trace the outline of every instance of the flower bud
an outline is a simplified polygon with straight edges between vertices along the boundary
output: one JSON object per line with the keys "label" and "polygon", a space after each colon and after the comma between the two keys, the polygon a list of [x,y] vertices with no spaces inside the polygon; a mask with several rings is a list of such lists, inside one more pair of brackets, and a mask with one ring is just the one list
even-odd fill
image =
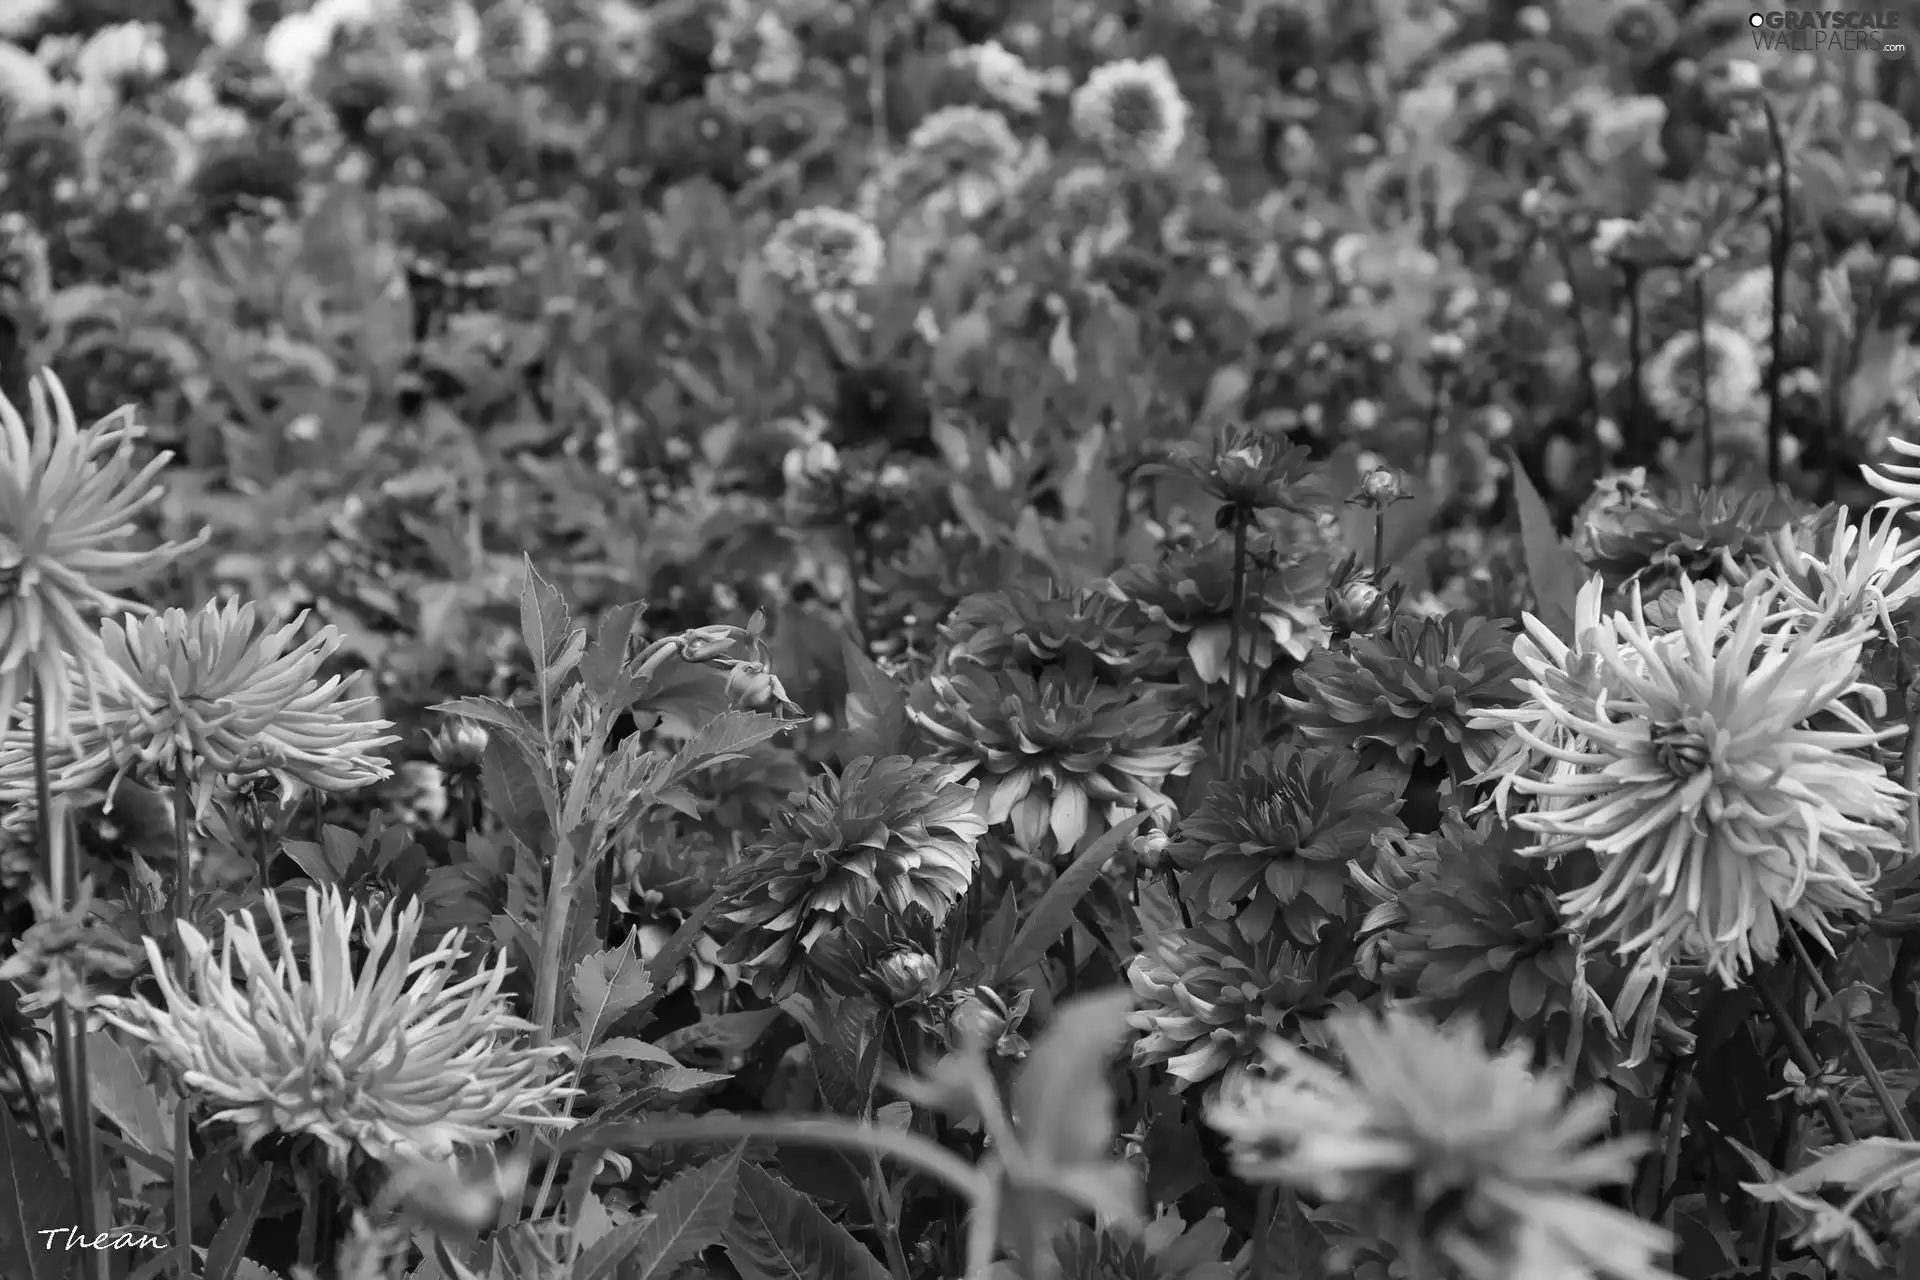
{"label": "flower bud", "polygon": [[987,987],[976,987],[971,994],[954,1009],[948,1022],[952,1040],[959,1045],[975,1045],[991,1049],[1007,1029],[1009,1014],[1003,1001]]}
{"label": "flower bud", "polygon": [[938,964],[932,957],[916,950],[901,949],[882,957],[877,967],[877,978],[888,1002],[896,1008],[923,1003],[938,990],[940,973]]}
{"label": "flower bud", "polygon": [[1167,851],[1171,842],[1166,832],[1154,830],[1132,840],[1132,849],[1137,859],[1140,870],[1147,872],[1157,872],[1165,870],[1169,864]]}
{"label": "flower bud", "polygon": [[477,768],[490,742],[490,736],[485,728],[470,721],[456,719],[432,736],[429,743],[430,752],[435,763],[449,774]]}
{"label": "flower bud", "polygon": [[1381,510],[1406,497],[1398,474],[1390,468],[1380,467],[1368,472],[1362,480],[1360,497],[1363,503]]}
{"label": "flower bud", "polygon": [[783,476],[789,486],[796,487],[810,482],[817,483],[837,475],[840,469],[840,459],[834,446],[825,442],[816,442],[801,448],[792,449],[786,454],[782,464]]}

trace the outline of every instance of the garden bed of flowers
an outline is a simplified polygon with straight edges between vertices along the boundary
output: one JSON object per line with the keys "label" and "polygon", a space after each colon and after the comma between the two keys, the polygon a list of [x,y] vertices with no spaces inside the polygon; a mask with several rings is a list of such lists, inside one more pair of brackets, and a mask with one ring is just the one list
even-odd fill
{"label": "garden bed of flowers", "polygon": [[15,0],[0,5],[0,1269],[5,1280],[1858,1280],[1920,1277],[1920,526],[1920,219],[1913,172],[1914,62],[1878,51],[1764,48],[1746,6],[1484,0],[779,0]]}

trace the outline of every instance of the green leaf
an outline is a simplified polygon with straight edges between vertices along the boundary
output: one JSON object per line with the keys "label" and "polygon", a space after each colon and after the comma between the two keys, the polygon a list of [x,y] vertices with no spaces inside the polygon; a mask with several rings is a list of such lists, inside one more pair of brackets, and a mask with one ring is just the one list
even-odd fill
{"label": "green leaf", "polygon": [[747,1164],[740,1169],[738,1194],[724,1243],[729,1260],[744,1280],[887,1280],[888,1272],[847,1230],[828,1218],[811,1199],[755,1165]]}
{"label": "green leaf", "polygon": [[673,755],[662,786],[668,787],[700,768],[740,757],[745,750],[774,737],[788,728],[788,724],[776,717],[762,713],[735,710],[722,713],[707,722]]}
{"label": "green leaf", "polygon": [[101,1030],[88,1035],[88,1072],[94,1101],[102,1113],[118,1127],[125,1138],[142,1151],[161,1157],[171,1156],[173,1137],[173,1113],[178,1100],[170,1094],[165,1099],[148,1079],[133,1051],[115,1036]]}
{"label": "green leaf", "polygon": [[546,847],[551,830],[547,789],[541,777],[518,752],[496,740],[489,743],[482,759],[483,792],[488,806],[527,849],[539,854]]}
{"label": "green leaf", "polygon": [[1041,1170],[1059,1170],[1106,1162],[1114,1136],[1114,1093],[1107,1079],[1107,1066],[1127,1031],[1133,993],[1123,988],[1077,998],[1059,1006],[1016,1076],[1011,1093],[1016,1127],[1025,1154]]}
{"label": "green leaf", "polygon": [[1329,1273],[1326,1263],[1327,1244],[1318,1229],[1303,1213],[1297,1195],[1283,1186],[1273,1189],[1273,1215],[1265,1225],[1265,1257],[1273,1280],[1328,1280]]}
{"label": "green leaf", "polygon": [[535,666],[541,699],[550,703],[558,686],[584,656],[586,641],[585,632],[574,630],[562,592],[539,575],[529,556],[525,558],[526,579],[520,601],[522,639]]}
{"label": "green leaf", "polygon": [[1141,811],[1101,835],[1051,885],[998,962],[988,986],[998,986],[1044,960],[1048,951],[1073,923],[1075,907],[1123,844],[1150,815]]}
{"label": "green leaf", "polygon": [[574,994],[579,1047],[584,1052],[591,1050],[613,1025],[646,998],[652,987],[646,968],[636,948],[637,934],[630,933],[619,948],[596,951],[582,959],[573,971],[572,989]]}
{"label": "green leaf", "polygon": [[709,897],[687,916],[649,963],[648,974],[653,994],[641,1002],[639,1009],[643,1011],[668,990],[672,978],[680,965],[697,947],[718,905],[718,895]]}
{"label": "green leaf", "polygon": [[629,644],[643,606],[640,602],[615,606],[601,617],[595,629],[594,638],[581,663],[581,675],[587,687],[602,707],[616,713],[626,708],[618,705],[625,683]]}
{"label": "green leaf", "polygon": [[577,1261],[572,1280],[605,1280],[617,1271],[622,1280],[665,1280],[676,1268],[721,1241],[733,1217],[745,1147],[744,1141],[727,1155],[682,1172],[659,1187],[649,1199],[645,1213],[636,1221],[614,1229]]}
{"label": "green leaf", "polygon": [[51,1158],[28,1134],[15,1125],[8,1107],[0,1106],[0,1275],[13,1280],[67,1280],[72,1254],[48,1247],[46,1233],[75,1227],[75,1204],[70,1182]]}
{"label": "green leaf", "polygon": [[849,760],[864,756],[882,758],[895,754],[905,746],[909,727],[906,698],[899,681],[888,675],[849,638],[842,635],[841,647],[848,688],[844,716],[846,740],[841,750],[842,757]]}
{"label": "green leaf", "polygon": [[1583,564],[1557,534],[1550,512],[1529,479],[1517,456],[1509,455],[1520,522],[1523,552],[1540,620],[1562,639],[1571,640],[1574,612],[1578,594],[1587,577]]}
{"label": "green leaf", "polygon": [[208,1249],[204,1280],[242,1280],[241,1265],[247,1262],[243,1255],[259,1213],[265,1202],[271,1181],[271,1170],[261,1169],[241,1191],[233,1213],[222,1222]]}
{"label": "green leaf", "polygon": [[608,1039],[593,1047],[586,1057],[588,1061],[609,1058],[629,1062],[652,1063],[675,1068],[680,1065],[671,1055],[657,1046],[636,1038],[623,1036]]}

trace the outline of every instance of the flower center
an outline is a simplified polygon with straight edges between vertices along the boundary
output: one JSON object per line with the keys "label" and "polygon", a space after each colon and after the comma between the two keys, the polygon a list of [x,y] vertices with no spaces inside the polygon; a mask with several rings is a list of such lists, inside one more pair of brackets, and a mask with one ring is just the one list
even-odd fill
{"label": "flower center", "polygon": [[1651,730],[1650,739],[1655,759],[1677,779],[1692,778],[1710,766],[1713,754],[1707,736],[1692,717],[1681,721],[1656,723]]}

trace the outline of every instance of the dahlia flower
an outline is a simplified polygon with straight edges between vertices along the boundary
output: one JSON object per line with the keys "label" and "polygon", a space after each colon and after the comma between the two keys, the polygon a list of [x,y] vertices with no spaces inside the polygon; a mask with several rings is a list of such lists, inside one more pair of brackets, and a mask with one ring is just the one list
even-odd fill
{"label": "dahlia flower", "polygon": [[869,287],[878,280],[884,263],[885,246],[878,231],[864,217],[829,207],[818,207],[799,212],[777,226],[764,246],[765,265],[772,275],[789,283],[808,296],[825,299]]}
{"label": "dahlia flower", "polygon": [[810,967],[826,990],[843,998],[867,997],[885,1008],[908,1010],[930,1005],[948,992],[954,976],[954,934],[944,932],[926,911],[916,906],[900,913],[878,905],[820,939],[809,956]]}
{"label": "dahlia flower", "polygon": [[1183,713],[1169,690],[1149,687],[1117,688],[1101,685],[1088,672],[1072,673],[1056,667],[1037,673],[972,669],[932,678],[930,688],[915,698],[908,715],[964,775],[979,778],[979,807],[988,826],[1011,821],[1016,842],[1026,851],[1037,852],[1050,832],[1059,855],[1069,854],[1086,835],[1102,830],[1130,810],[1143,807],[1170,821],[1175,806],[1159,789],[1168,776],[1184,776],[1203,755],[1201,743],[1165,744]]}
{"label": "dahlia flower", "polygon": [[775,815],[772,831],[723,879],[717,891],[722,903],[715,915],[734,934],[721,951],[721,960],[744,967],[758,990],[790,992],[817,941],[878,903],[897,913],[917,905],[938,923],[971,886],[978,860],[976,845],[987,824],[977,813],[974,790],[951,767],[896,757],[856,759],[839,774],[825,774],[793,808]]}
{"label": "dahlia flower", "polygon": [[1406,879],[1367,915],[1363,928],[1381,960],[1375,972],[1380,985],[1405,998],[1410,1008],[1444,1025],[1460,1014],[1471,1014],[1487,1033],[1490,1052],[1517,1036],[1585,1071],[1589,1079],[1604,1077],[1621,1055],[1612,1020],[1595,982],[1611,978],[1616,971],[1582,955],[1582,939],[1561,911],[1561,897],[1593,877],[1592,857],[1582,851],[1552,862],[1525,854],[1525,836],[1502,821],[1469,822],[1449,813],[1437,834],[1413,838],[1397,872]]}
{"label": "dahlia flower", "polygon": [[[535,1049],[517,1043],[532,1025],[512,1015],[501,991],[510,971],[504,956],[471,977],[456,979],[466,933],[454,930],[429,953],[413,957],[422,915],[417,902],[396,914],[391,904],[363,931],[356,927],[359,909],[331,887],[307,889],[305,927],[308,957],[300,962],[277,896],[265,900],[276,948],[271,959],[251,913],[227,913],[220,949],[185,921],[178,925],[192,976],[178,984],[151,937],[145,945],[164,1008],[140,996],[102,1001],[109,1023],[145,1042],[178,1077],[186,1094],[219,1108],[213,1120],[234,1122],[247,1147],[272,1134],[316,1139],[340,1174],[356,1154],[380,1161],[446,1159],[459,1147],[491,1144],[516,1124],[565,1125],[550,1106],[576,1092],[548,1074],[559,1048]],[[364,937],[367,957],[355,966],[353,944]]]}
{"label": "dahlia flower", "polygon": [[[714,884],[728,862],[727,855],[710,837],[694,835],[682,839],[651,830],[620,842],[611,896],[614,909],[629,919],[641,959],[650,964],[690,915],[712,895]],[[667,994],[685,987],[697,994],[723,991],[738,981],[737,967],[720,962],[720,941],[710,932],[701,932],[692,950],[663,984]]]}
{"label": "dahlia flower", "polygon": [[1278,932],[1250,942],[1228,921],[1214,920],[1161,936],[1130,963],[1127,976],[1137,1001],[1128,1023],[1143,1034],[1132,1050],[1136,1065],[1164,1064],[1180,1089],[1208,1082],[1232,1069],[1250,1064],[1268,1038],[1279,1034],[1312,1045],[1325,1044],[1320,1029],[1325,1018],[1354,1001],[1337,987],[1339,956],[1297,948]]}
{"label": "dahlia flower", "polygon": [[162,497],[155,479],[172,456],[163,452],[136,472],[133,443],[139,432],[128,407],[81,430],[63,386],[53,374],[43,371],[31,385],[31,425],[0,395],[0,731],[11,727],[24,697],[37,676],[50,741],[67,736],[70,692],[76,685],[93,701],[120,688],[119,674],[101,652],[101,638],[86,615],[116,610],[139,611],[143,606],[108,592],[149,577],[201,540],[140,551],[122,549],[139,513]]}
{"label": "dahlia flower", "polygon": [[1348,901],[1348,863],[1368,850],[1377,831],[1399,831],[1399,780],[1386,773],[1360,769],[1355,758],[1282,746],[1251,753],[1234,777],[1213,783],[1200,806],[1181,820],[1166,856],[1186,873],[1184,884],[1211,915],[1232,919],[1247,938],[1258,941],[1278,924],[1297,945],[1312,945],[1327,922],[1346,916]]}
{"label": "dahlia flower", "polygon": [[964,664],[992,669],[1037,672],[1051,666],[1090,668],[1104,683],[1122,685],[1151,676],[1165,667],[1171,631],[1135,605],[1091,590],[1036,592],[1019,588],[975,594],[960,602],[940,627],[948,666],[958,669]]}
{"label": "dahlia flower", "polygon": [[1705,399],[1717,424],[1754,412],[1763,374],[1754,346],[1736,330],[1711,322],[1705,328],[1706,358],[1703,362],[1701,336],[1690,328],[1677,334],[1647,360],[1643,373],[1648,405],[1666,421],[1675,425],[1691,425],[1700,422],[1702,409],[1703,363],[1705,367]]}
{"label": "dahlia flower", "polygon": [[[1863,465],[1862,476],[1870,486],[1888,496],[1885,505],[1896,510],[1900,510],[1920,502],[1920,464],[1906,462],[1886,461],[1877,466]],[[1899,457],[1920,459],[1920,444],[1890,436],[1886,442],[1889,449]]]}
{"label": "dahlia flower", "polygon": [[[1119,571],[1108,582],[1111,593],[1140,605],[1157,622],[1184,638],[1186,655],[1198,680],[1209,685],[1227,682],[1233,625],[1234,539],[1220,534],[1194,547],[1169,554],[1154,564],[1136,564]],[[1244,598],[1240,629],[1242,693],[1249,693],[1262,672],[1271,669],[1281,653],[1297,662],[1305,660],[1329,638],[1321,615],[1329,570],[1325,555],[1309,551],[1268,568],[1249,567],[1242,583]],[[1261,555],[1266,538],[1249,536],[1249,560]]]}
{"label": "dahlia flower", "polygon": [[1188,130],[1191,110],[1165,58],[1156,57],[1143,61],[1128,59],[1108,63],[1096,68],[1070,98],[1071,119],[1075,133],[1114,156],[1137,160],[1149,169],[1167,169],[1177,157]]}
{"label": "dahlia flower", "polygon": [[1768,538],[1795,518],[1792,503],[1771,493],[1740,495],[1713,489],[1689,489],[1658,496],[1640,492],[1623,496],[1618,486],[1603,483],[1575,523],[1574,549],[1589,569],[1606,574],[1610,586],[1636,581],[1656,590],[1682,575],[1699,580],[1718,576],[1729,559],[1737,563],[1758,562],[1765,556]]}
{"label": "dahlia flower", "polygon": [[1229,1082],[1208,1109],[1208,1122],[1226,1138],[1238,1176],[1256,1183],[1277,1182],[1309,1190],[1361,1215],[1376,1236],[1392,1243],[1418,1275],[1444,1267],[1469,1280],[1532,1280],[1536,1277],[1607,1277],[1611,1280],[1672,1280],[1654,1261],[1672,1246],[1668,1233],[1592,1197],[1594,1187],[1630,1181],[1645,1143],[1637,1140],[1601,1141],[1612,1105],[1602,1092],[1571,1098],[1562,1079],[1528,1071],[1526,1045],[1490,1057],[1480,1027],[1437,1028],[1405,1012],[1354,1011],[1332,1019],[1328,1035],[1347,1065],[1341,1072],[1285,1042],[1271,1042],[1272,1071],[1242,1073]]}
{"label": "dahlia flower", "polygon": [[1171,476],[1192,482],[1222,504],[1215,517],[1216,527],[1224,531],[1242,523],[1251,523],[1257,512],[1284,511],[1308,515],[1323,496],[1316,486],[1307,449],[1274,432],[1257,428],[1235,427],[1219,434],[1207,448],[1183,444],[1172,449],[1165,461],[1149,463],[1138,470],[1141,477]]}
{"label": "dahlia flower", "polygon": [[[1594,945],[1610,941],[1621,954],[1641,954],[1655,971],[1673,959],[1699,960],[1731,986],[1755,964],[1777,955],[1782,917],[1824,940],[1836,915],[1870,911],[1880,864],[1902,850],[1905,792],[1864,752],[1902,730],[1876,730],[1847,704],[1852,696],[1882,708],[1882,694],[1857,678],[1865,629],[1832,632],[1828,621],[1779,613],[1777,591],[1751,591],[1735,605],[1725,584],[1706,592],[1682,578],[1676,632],[1665,636],[1649,625],[1637,591],[1630,614],[1614,614],[1590,637],[1603,693],[1590,704],[1562,704],[1553,683],[1559,664],[1544,653],[1526,653],[1530,706],[1488,717],[1508,720],[1548,763],[1536,776],[1515,776],[1514,789],[1537,803],[1512,821],[1541,837],[1534,852],[1590,848],[1601,863],[1597,878],[1564,898],[1563,909]],[[1536,736],[1528,726],[1545,712],[1568,733],[1559,746]]]}
{"label": "dahlia flower", "polygon": [[[391,770],[373,753],[398,738],[382,732],[390,722],[358,718],[376,704],[373,698],[346,698],[340,676],[319,682],[317,671],[344,639],[330,626],[302,644],[290,647],[306,615],[279,629],[257,634],[252,605],[210,603],[194,614],[172,608],[156,617],[102,622],[98,643],[115,685],[96,699],[98,711],[76,709],[72,743],[52,760],[55,789],[66,792],[136,771],[152,782],[188,776],[203,803],[216,778],[272,777],[290,791],[301,785],[328,792],[352,790],[389,776]],[[20,760],[32,747],[17,730],[0,749],[0,799],[25,800],[32,780]]]}
{"label": "dahlia flower", "polygon": [[15,949],[0,965],[0,982],[13,981],[22,986],[21,1011],[31,1015],[60,1005],[85,1014],[96,1002],[92,981],[99,976],[122,981],[139,970],[139,950],[104,924],[94,911],[94,888],[90,878],[82,878],[74,902],[63,910],[38,883],[28,889],[34,923],[20,936]]}
{"label": "dahlia flower", "polygon": [[[1870,511],[1856,522],[1844,506],[1802,526],[1786,525],[1771,537],[1764,559],[1768,583],[1777,586],[1782,607],[1808,619],[1826,617],[1834,629],[1843,629],[1862,621],[1890,641],[1898,640],[1892,617],[1920,598],[1920,575],[1913,567],[1920,554],[1920,541],[1902,541],[1895,513],[1884,510],[1877,530]],[[1756,577],[1749,568],[1729,561],[1725,577],[1736,585],[1744,585]]]}
{"label": "dahlia flower", "polygon": [[1498,729],[1473,727],[1479,714],[1520,701],[1514,680],[1523,671],[1513,656],[1510,633],[1503,625],[1457,612],[1438,618],[1396,617],[1386,630],[1373,637],[1353,637],[1346,651],[1319,650],[1295,675],[1300,697],[1282,697],[1306,741],[1325,748],[1359,750],[1365,763],[1444,764],[1460,779],[1479,773],[1491,764],[1502,743]]}

